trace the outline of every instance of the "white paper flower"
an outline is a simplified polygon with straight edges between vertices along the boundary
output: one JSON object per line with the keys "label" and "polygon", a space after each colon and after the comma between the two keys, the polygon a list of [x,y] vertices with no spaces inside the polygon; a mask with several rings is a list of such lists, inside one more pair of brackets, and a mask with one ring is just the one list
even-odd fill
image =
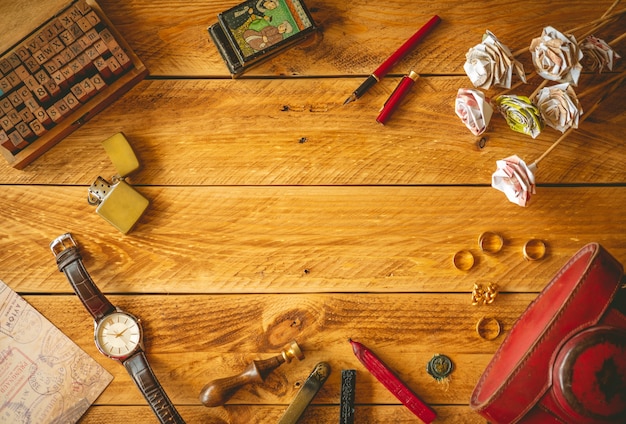
{"label": "white paper flower", "polygon": [[592,71],[598,71],[600,74],[606,66],[610,72],[613,68],[614,61],[621,58],[604,40],[592,36],[588,36],[581,45],[581,49],[584,55],[584,63],[589,66]]}
{"label": "white paper flower", "polygon": [[484,94],[480,90],[459,88],[455,102],[455,110],[457,115],[471,132],[476,136],[482,134],[487,128],[493,113],[493,108],[485,98]]}
{"label": "white paper flower", "polygon": [[548,80],[562,82],[569,82],[576,87],[583,66],[579,63],[583,56],[582,52],[579,48],[573,35],[566,36],[552,27],[549,26],[544,28],[541,36],[532,40],[530,47],[533,63],[538,74]]}
{"label": "white paper flower", "polygon": [[529,168],[517,155],[513,155],[502,160],[497,161],[497,169],[492,176],[492,187],[504,193],[511,202],[523,207],[527,206],[531,198],[531,195],[536,193],[534,172],[536,171],[536,167],[533,163]]}
{"label": "white paper flower", "polygon": [[571,127],[578,128],[579,117],[583,114],[582,108],[571,85],[566,83],[544,88],[539,91],[533,101],[540,111],[544,122],[551,127],[563,133]]}
{"label": "white paper flower", "polygon": [[466,54],[466,61],[463,68],[475,87],[488,90],[492,85],[507,88],[511,87],[513,68],[525,84],[526,79],[522,64],[514,58],[510,50],[504,45],[491,33],[491,32],[486,31],[482,43],[470,48]]}
{"label": "white paper flower", "polygon": [[514,131],[529,135],[533,138],[536,138],[542,130],[544,125],[539,109],[525,96],[507,95],[502,95],[495,98],[494,101],[499,111],[505,118],[510,128]]}

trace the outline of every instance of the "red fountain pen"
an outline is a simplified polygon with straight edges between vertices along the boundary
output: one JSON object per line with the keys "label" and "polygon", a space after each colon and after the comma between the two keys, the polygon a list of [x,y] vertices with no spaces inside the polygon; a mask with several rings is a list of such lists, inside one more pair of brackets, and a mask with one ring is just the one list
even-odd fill
{"label": "red fountain pen", "polygon": [[359,360],[377,380],[383,384],[386,388],[412,412],[425,423],[429,424],[437,417],[436,412],[427,405],[386,366],[375,354],[362,344],[351,339],[349,340],[355,355]]}
{"label": "red fountain pen", "polygon": [[392,67],[410,52],[425,35],[441,21],[440,17],[435,15],[402,45],[387,59],[348,97],[344,103],[344,105],[359,98],[370,88],[388,73]]}

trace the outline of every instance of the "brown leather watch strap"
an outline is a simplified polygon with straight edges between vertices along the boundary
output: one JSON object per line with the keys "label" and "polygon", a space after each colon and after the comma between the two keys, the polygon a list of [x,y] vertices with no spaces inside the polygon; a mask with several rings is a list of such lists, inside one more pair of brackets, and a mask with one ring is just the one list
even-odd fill
{"label": "brown leather watch strap", "polygon": [[94,283],[84,266],[77,245],[69,233],[56,238],[50,245],[51,250],[55,256],[59,270],[64,273],[79,298],[96,321],[98,321],[105,315],[115,310],[115,308]]}
{"label": "brown leather watch strap", "polygon": [[129,373],[159,419],[161,423],[168,423],[184,424],[185,422],[179,414],[158,381],[147,361],[144,351],[139,351],[124,361],[123,364]]}

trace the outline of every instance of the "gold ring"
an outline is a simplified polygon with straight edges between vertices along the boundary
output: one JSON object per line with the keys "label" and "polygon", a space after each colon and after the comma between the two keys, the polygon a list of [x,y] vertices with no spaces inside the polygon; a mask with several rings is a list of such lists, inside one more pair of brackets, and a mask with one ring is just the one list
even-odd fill
{"label": "gold ring", "polygon": [[502,236],[494,232],[488,231],[481,234],[478,239],[478,244],[482,252],[493,254],[497,253],[503,248],[504,242]]}
{"label": "gold ring", "polygon": [[532,261],[540,260],[545,256],[546,252],[546,245],[544,241],[537,239],[531,239],[524,244],[523,249],[523,255],[525,260]]}
{"label": "gold ring", "polygon": [[499,322],[496,318],[482,316],[478,321],[476,325],[476,331],[479,337],[485,340],[490,341],[496,339],[500,335],[501,331],[501,326]]}
{"label": "gold ring", "polygon": [[466,250],[461,250],[456,253],[453,258],[454,266],[458,269],[462,271],[468,271],[473,267],[475,260],[473,255],[470,251]]}

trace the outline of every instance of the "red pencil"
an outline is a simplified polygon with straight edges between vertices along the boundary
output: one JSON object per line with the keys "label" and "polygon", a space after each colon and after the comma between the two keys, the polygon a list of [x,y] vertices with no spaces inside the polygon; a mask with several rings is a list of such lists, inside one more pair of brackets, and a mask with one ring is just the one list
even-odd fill
{"label": "red pencil", "polygon": [[403,44],[387,59],[359,86],[343,104],[346,104],[359,98],[372,86],[387,74],[392,67],[400,60],[407,55],[428,32],[441,21],[440,17],[435,15]]}
{"label": "red pencil", "polygon": [[436,417],[436,412],[425,403],[407,386],[370,350],[360,343],[350,339],[349,341],[355,355],[374,377],[386,387],[399,400],[412,412],[423,421],[428,424],[432,422]]}

